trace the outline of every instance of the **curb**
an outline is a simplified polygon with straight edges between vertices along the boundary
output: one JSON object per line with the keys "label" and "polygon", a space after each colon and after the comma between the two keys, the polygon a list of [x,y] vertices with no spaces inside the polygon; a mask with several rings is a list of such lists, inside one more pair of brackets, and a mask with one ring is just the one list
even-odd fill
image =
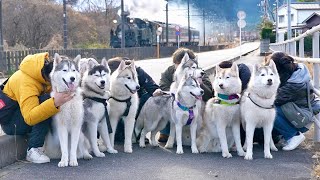
{"label": "curb", "polygon": [[25,136],[15,136],[3,135],[1,136],[0,137],[0,168],[4,167],[13,163],[17,161],[17,160],[24,159],[26,155],[27,145],[27,141]]}
{"label": "curb", "polygon": [[[15,140],[15,136],[3,135],[1,136],[0,137],[0,168],[7,166],[17,161],[18,160],[24,159],[26,155],[27,145],[27,140],[25,136],[16,136]],[[215,70],[215,68],[220,62],[215,64],[205,68],[204,67],[204,71],[209,75],[214,74]],[[231,61],[233,62],[241,58],[239,57],[241,56],[236,56],[236,57],[224,59],[223,61]],[[243,54],[241,55],[244,56],[258,49],[259,48],[257,48]]]}

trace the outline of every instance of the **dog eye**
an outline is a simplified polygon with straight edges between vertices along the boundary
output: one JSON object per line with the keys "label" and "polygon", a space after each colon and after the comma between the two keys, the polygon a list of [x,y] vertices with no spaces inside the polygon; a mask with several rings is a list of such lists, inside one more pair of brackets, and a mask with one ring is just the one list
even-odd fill
{"label": "dog eye", "polygon": [[227,76],[226,79],[229,79],[231,77]]}
{"label": "dog eye", "polygon": [[67,72],[67,70],[65,69],[62,70],[65,72]]}
{"label": "dog eye", "polygon": [[93,76],[99,77],[99,75],[95,75]]}
{"label": "dog eye", "polygon": [[73,69],[72,71],[75,72],[77,70]]}
{"label": "dog eye", "polygon": [[195,69],[195,67],[192,67],[192,69]]}
{"label": "dog eye", "polygon": [[269,74],[272,76],[273,76],[273,73]]}
{"label": "dog eye", "polygon": [[261,76],[265,76],[265,74],[261,74]]}
{"label": "dog eye", "polygon": [[131,77],[127,77],[127,79],[131,79]]}

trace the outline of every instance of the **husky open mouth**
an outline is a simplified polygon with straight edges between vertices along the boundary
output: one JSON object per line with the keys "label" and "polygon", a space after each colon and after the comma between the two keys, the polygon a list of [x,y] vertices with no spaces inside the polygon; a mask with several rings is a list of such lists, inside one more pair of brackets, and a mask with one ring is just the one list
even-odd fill
{"label": "husky open mouth", "polygon": [[96,82],[95,84],[101,89],[105,89],[105,85],[98,85]]}
{"label": "husky open mouth", "polygon": [[197,99],[200,100],[202,99],[202,95],[196,96],[198,95],[196,95],[191,92],[189,93]]}
{"label": "husky open mouth", "polygon": [[70,82],[68,83],[63,77],[62,79],[70,91],[75,91],[76,87],[74,83],[75,82]]}

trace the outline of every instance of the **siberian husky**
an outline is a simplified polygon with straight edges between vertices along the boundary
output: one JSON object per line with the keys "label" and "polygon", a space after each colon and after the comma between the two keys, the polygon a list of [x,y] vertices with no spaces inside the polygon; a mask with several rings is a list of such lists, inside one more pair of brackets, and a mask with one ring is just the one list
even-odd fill
{"label": "siberian husky", "polygon": [[[138,105],[138,97],[137,92],[140,88],[138,81],[137,74],[133,59],[132,61],[122,61],[116,71],[113,72],[111,76],[110,96],[109,100],[110,106],[111,111],[109,116],[112,129],[112,133],[110,134],[110,138],[112,147],[114,147],[114,143],[115,133],[119,120],[123,117],[125,129],[125,133],[124,152],[128,153],[132,153],[132,137]],[[130,62],[130,65],[126,65],[126,62]]]}
{"label": "siberian husky", "polygon": [[[222,157],[229,158],[233,156],[229,152],[229,148],[233,145],[233,141],[235,141],[237,150],[239,156],[243,156],[246,154],[243,150],[241,145],[240,134],[240,107],[239,105],[241,89],[241,81],[239,77],[238,67],[234,62],[231,68],[222,69],[218,65],[216,68],[216,73],[215,78],[213,84],[216,98],[212,98],[207,102],[204,115],[204,124],[208,130],[202,129],[209,133],[201,133],[197,140],[198,145],[201,153],[202,152],[206,151],[206,147],[209,143],[209,141],[213,139],[214,146],[221,145]],[[220,147],[213,147],[215,152],[220,151]],[[220,143],[217,142],[217,138],[219,139]],[[200,137],[202,136],[211,136],[209,137]],[[232,132],[233,138],[230,137]]]}
{"label": "siberian husky", "polygon": [[255,128],[263,127],[264,133],[264,154],[265,158],[273,158],[270,152],[270,148],[275,151],[278,151],[274,144],[271,135],[276,112],[273,104],[276,97],[277,90],[280,83],[279,76],[274,62],[271,59],[269,66],[261,66],[257,64],[254,66],[252,75],[247,88],[241,100],[241,116],[243,126],[246,132],[246,141],[245,145],[246,151],[245,160],[252,160],[253,138]]}
{"label": "siberian husky", "polygon": [[190,59],[190,58],[187,52],[184,56],[181,61],[181,62],[176,69],[176,70],[173,77],[173,82],[170,87],[170,91],[171,93],[175,93],[178,87],[181,80],[182,79],[186,76],[185,75],[191,76],[195,77],[200,83],[202,80],[202,78],[205,73],[202,69],[198,67],[198,60],[197,55],[195,59]]}
{"label": "siberian husky", "polygon": [[[71,100],[60,106],[60,112],[53,116],[52,127],[48,134],[46,138],[45,153],[51,158],[56,158],[57,153],[57,149],[60,147],[61,160],[58,164],[59,167],[72,166],[78,166],[77,157],[77,150],[80,134],[81,129],[83,122],[83,117],[84,113],[83,106],[83,100],[79,86],[80,80],[80,74],[76,64],[81,58],[79,54],[73,61],[56,53],[54,56],[54,60],[53,69],[50,75],[51,79],[52,91],[52,97],[54,92],[65,92],[70,91],[74,93],[74,96]],[[60,143],[56,143],[57,138]]]}
{"label": "siberian husky", "polygon": [[112,129],[111,128],[109,119],[110,107],[107,101],[110,95],[109,93],[110,87],[110,70],[106,59],[104,58],[99,65],[96,60],[92,58],[87,59],[81,59],[82,64],[78,64],[81,68],[80,72],[83,72],[82,83],[81,82],[83,92],[84,102],[84,122],[82,131],[87,139],[89,140],[91,148],[93,152],[96,157],[105,157],[105,154],[100,151],[97,144],[97,131],[99,132],[104,143],[107,148],[106,150],[110,153],[118,153],[111,145],[109,135]]}

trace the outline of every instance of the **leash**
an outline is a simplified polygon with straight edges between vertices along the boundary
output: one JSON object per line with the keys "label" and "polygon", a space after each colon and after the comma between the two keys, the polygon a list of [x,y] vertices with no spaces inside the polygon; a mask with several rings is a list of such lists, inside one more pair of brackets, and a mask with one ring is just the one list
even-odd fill
{"label": "leash", "polygon": [[250,94],[249,92],[247,96],[251,101],[251,102],[255,104],[257,106],[264,109],[273,109],[274,107],[273,103],[270,107],[265,107],[258,104],[254,101],[252,99],[250,96]]}
{"label": "leash", "polygon": [[194,113],[193,108],[194,108],[197,106],[195,105],[191,107],[189,107],[183,106],[180,102],[176,101],[179,108],[184,111],[188,111],[189,115],[186,125],[190,125],[192,122],[194,118]]}
{"label": "leash", "polygon": [[126,107],[125,111],[122,116],[128,116],[128,114],[130,109],[131,103],[132,105],[131,100],[131,95],[130,97],[124,100],[121,100],[114,97],[110,97],[109,99],[111,99],[111,98],[115,100],[116,101],[121,102],[125,102],[127,106]]}
{"label": "leash", "polygon": [[87,99],[85,98],[92,100],[103,104],[105,108],[105,117],[107,124],[109,134],[113,132],[112,129],[110,121],[108,112],[107,107],[107,99],[99,98],[95,97],[91,97],[85,96],[84,99]]}

